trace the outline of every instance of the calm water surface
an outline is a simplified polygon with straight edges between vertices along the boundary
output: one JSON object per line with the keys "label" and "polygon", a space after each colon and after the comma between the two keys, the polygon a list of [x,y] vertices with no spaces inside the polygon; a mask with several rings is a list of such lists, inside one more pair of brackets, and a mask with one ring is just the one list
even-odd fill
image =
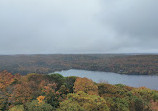
{"label": "calm water surface", "polygon": [[141,75],[124,75],[115,73],[107,72],[92,71],[82,70],[71,69],[71,70],[58,71],[54,73],[58,73],[66,77],[67,76],[71,76],[86,77],[90,79],[91,79],[96,82],[100,82],[102,81],[107,82],[111,84],[124,84],[130,86],[136,87],[140,87],[144,86],[151,89],[155,89],[158,90],[158,76]]}

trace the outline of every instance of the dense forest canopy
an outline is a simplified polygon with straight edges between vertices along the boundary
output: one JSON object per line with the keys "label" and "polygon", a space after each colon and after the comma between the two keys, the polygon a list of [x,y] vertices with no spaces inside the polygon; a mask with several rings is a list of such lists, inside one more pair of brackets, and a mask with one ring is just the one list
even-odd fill
{"label": "dense forest canopy", "polygon": [[49,55],[1,55],[0,58],[0,71],[6,70],[12,73],[19,73],[24,75],[30,73],[48,74],[55,71],[73,69],[80,69],[97,71],[114,72],[124,74],[135,74],[158,75],[158,55],[139,55],[111,54],[64,54],[66,55],[59,54]]}
{"label": "dense forest canopy", "polygon": [[24,76],[17,74],[13,75],[5,71],[0,72],[0,110],[3,111],[60,111],[158,111],[158,91],[148,89],[144,87],[136,88],[131,87],[120,84],[113,85],[105,83],[96,83],[89,79],[72,76],[68,77],[63,77],[62,75],[58,74],[45,75],[32,73],[33,74],[28,74]]}

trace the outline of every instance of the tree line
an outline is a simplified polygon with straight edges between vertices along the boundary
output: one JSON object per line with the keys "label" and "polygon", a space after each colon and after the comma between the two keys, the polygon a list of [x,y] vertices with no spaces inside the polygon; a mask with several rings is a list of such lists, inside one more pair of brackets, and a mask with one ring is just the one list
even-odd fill
{"label": "tree line", "polygon": [[53,55],[49,54],[51,55],[16,55],[0,56],[0,71],[7,70],[8,72],[15,73],[19,73],[24,75],[30,73],[47,74],[56,71],[72,69],[82,69],[87,70],[98,71],[113,72],[123,74],[135,74],[154,75],[158,75],[158,55],[123,55],[97,54],[77,54],[59,55],[55,54]]}

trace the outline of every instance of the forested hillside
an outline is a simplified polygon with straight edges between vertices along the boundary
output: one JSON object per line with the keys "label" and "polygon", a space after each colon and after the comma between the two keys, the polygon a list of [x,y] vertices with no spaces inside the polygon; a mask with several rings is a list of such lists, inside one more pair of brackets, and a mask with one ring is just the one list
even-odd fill
{"label": "forested hillside", "polygon": [[0,71],[6,70],[12,73],[19,73],[24,75],[30,73],[32,73],[47,74],[55,71],[73,69],[83,69],[88,70],[99,71],[114,72],[124,74],[141,74],[152,75],[157,74],[158,76],[158,55],[122,55],[116,54],[118,55],[102,54],[92,54],[76,55],[71,54],[67,55],[60,55],[54,54],[56,55],[8,55],[0,56]]}
{"label": "forested hillside", "polygon": [[5,111],[9,110],[10,111],[158,111],[158,91],[148,89],[144,87],[136,88],[126,86],[121,84],[113,85],[105,83],[94,83],[93,81],[86,78],[74,77],[75,76],[68,77],[64,77],[59,74],[46,75],[38,74],[28,74],[24,76],[18,74],[14,75],[5,71],[0,72],[0,110]]}

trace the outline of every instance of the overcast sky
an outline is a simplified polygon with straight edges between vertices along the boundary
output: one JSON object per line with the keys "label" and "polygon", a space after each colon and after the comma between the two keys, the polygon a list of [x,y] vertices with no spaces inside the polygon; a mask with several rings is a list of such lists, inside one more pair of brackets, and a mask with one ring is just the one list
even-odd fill
{"label": "overcast sky", "polygon": [[66,53],[158,53],[158,0],[0,0],[0,54],[43,54]]}

